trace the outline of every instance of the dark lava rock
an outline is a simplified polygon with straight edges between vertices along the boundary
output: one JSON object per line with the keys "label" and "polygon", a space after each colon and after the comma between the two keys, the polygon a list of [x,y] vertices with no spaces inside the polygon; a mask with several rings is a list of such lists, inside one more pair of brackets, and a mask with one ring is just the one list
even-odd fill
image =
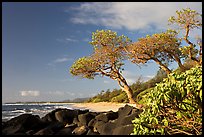
{"label": "dark lava rock", "polygon": [[62,129],[55,133],[54,135],[74,135],[72,133],[72,129],[68,127],[66,127]]}
{"label": "dark lava rock", "polygon": [[87,113],[78,115],[78,119],[82,126],[83,124],[85,126],[86,125],[87,126],[89,122],[90,121],[95,117],[92,113],[88,112]]}
{"label": "dark lava rock", "polygon": [[111,122],[108,122],[106,123],[101,126],[101,130],[100,134],[103,135],[112,135],[113,130],[116,128],[116,124]]}
{"label": "dark lava rock", "polygon": [[68,109],[63,109],[65,110],[62,110],[55,112],[55,117],[57,121],[66,123],[70,123],[70,125],[73,121],[73,119],[75,116],[76,118],[78,114],[77,111]]}
{"label": "dark lava rock", "polygon": [[104,121],[97,121],[94,125],[94,126],[93,130],[99,132],[101,135],[102,129],[102,128],[105,123]]}
{"label": "dark lava rock", "polygon": [[64,128],[64,124],[60,122],[51,122],[48,126],[40,130],[33,135],[52,135],[56,132],[57,132],[63,128]]}
{"label": "dark lava rock", "polygon": [[66,123],[65,128],[71,128],[69,129],[74,130],[77,126],[77,124],[73,123],[71,124],[67,124]]}
{"label": "dark lava rock", "polygon": [[94,126],[94,125],[97,121],[94,117],[93,119],[89,121],[88,126],[88,127],[92,129]]}
{"label": "dark lava rock", "polygon": [[4,128],[2,130],[2,134],[9,135],[19,133],[25,133],[30,130],[39,131],[37,130],[41,129],[46,126],[46,123],[43,122],[38,115],[27,114],[23,114],[21,115],[11,119],[5,123]]}
{"label": "dark lava rock", "polygon": [[133,133],[133,128],[134,128],[133,124],[129,124],[129,125],[120,126],[115,128],[113,131],[112,135],[131,135],[129,134]]}
{"label": "dark lava rock", "polygon": [[101,135],[97,132],[92,131],[94,130],[89,129],[86,135]]}
{"label": "dark lava rock", "polygon": [[72,132],[72,134],[77,135],[84,135],[88,132],[89,128],[86,126],[82,126],[75,128]]}
{"label": "dark lava rock", "polygon": [[140,113],[134,113],[123,117],[119,117],[116,122],[118,126],[123,125],[127,125],[132,124],[132,120],[133,120],[140,115],[138,114]]}
{"label": "dark lava rock", "polygon": [[53,122],[57,121],[55,117],[55,112],[62,110],[63,109],[56,109],[52,111],[47,114],[43,117],[41,119],[46,122]]}
{"label": "dark lava rock", "polygon": [[53,135],[54,133],[55,132],[51,129],[49,128],[45,128],[40,130],[34,134],[32,135]]}
{"label": "dark lava rock", "polygon": [[134,107],[130,106],[126,104],[125,106],[118,109],[118,115],[119,117],[123,117],[128,115],[131,114],[132,111]]}
{"label": "dark lava rock", "polygon": [[116,112],[110,111],[106,113],[102,113],[96,116],[95,119],[99,121],[109,122],[107,121],[112,120],[113,120],[117,118],[118,118],[118,113]]}

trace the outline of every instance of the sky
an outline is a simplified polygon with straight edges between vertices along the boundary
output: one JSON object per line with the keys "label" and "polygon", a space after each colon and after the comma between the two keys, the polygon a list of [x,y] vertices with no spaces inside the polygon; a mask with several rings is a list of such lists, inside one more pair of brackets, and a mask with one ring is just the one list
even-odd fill
{"label": "sky", "polygon": [[[78,58],[92,54],[93,49],[90,44],[92,32],[103,29],[109,29],[116,32],[120,35],[124,34],[134,41],[149,34],[158,33],[166,30],[168,22],[167,21],[169,17],[175,15],[175,11],[188,7],[202,13],[202,2],[126,2],[90,2],[92,3],[84,2],[2,2],[2,102],[35,101],[60,101],[77,98],[90,97],[108,89],[119,89],[117,82],[107,77],[96,77],[94,80],[84,79],[72,76],[68,71],[71,66]],[[126,79],[129,84],[133,84],[141,75],[143,82],[154,77],[159,68],[158,65],[151,61],[144,65],[139,66],[128,61],[125,61],[124,71],[122,74]],[[201,34],[201,29],[191,34]],[[176,65],[172,64],[172,69],[176,69]]]}

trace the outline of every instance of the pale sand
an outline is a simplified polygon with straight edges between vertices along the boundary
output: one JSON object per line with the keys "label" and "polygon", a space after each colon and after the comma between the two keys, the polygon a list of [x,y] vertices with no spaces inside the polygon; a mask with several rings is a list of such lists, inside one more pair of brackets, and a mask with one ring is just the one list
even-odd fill
{"label": "pale sand", "polygon": [[104,102],[101,102],[97,103],[76,103],[70,104],[73,108],[78,109],[88,109],[93,112],[102,112],[111,111],[111,110],[115,112],[119,110],[118,109],[121,107],[124,107],[126,104],[131,106],[135,107],[135,104],[123,103],[118,103]]}

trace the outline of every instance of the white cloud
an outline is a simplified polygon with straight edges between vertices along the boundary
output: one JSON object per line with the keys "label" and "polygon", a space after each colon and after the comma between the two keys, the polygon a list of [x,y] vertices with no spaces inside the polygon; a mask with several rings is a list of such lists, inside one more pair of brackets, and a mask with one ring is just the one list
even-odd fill
{"label": "white cloud", "polygon": [[66,41],[73,42],[77,42],[78,40],[71,38],[66,38]]}
{"label": "white cloud", "polygon": [[167,21],[169,17],[175,15],[175,11],[178,10],[189,7],[190,8],[196,10],[201,13],[202,13],[202,3],[200,2],[126,2],[92,2],[90,3],[83,3],[79,6],[81,7],[73,8],[73,11],[74,9],[76,14],[70,20],[74,23],[85,24],[89,24],[100,25],[104,26],[118,29],[125,28],[129,30],[134,30],[145,29],[147,30],[152,27],[155,27],[155,29],[161,29],[167,26]]}
{"label": "white cloud", "polygon": [[55,67],[56,63],[62,63],[68,61],[72,61],[73,59],[74,58],[65,57],[61,57],[63,58],[58,58],[47,64],[49,66]]}
{"label": "white cloud", "polygon": [[55,63],[60,63],[73,60],[72,58],[62,57],[64,58],[59,58],[53,61]]}
{"label": "white cloud", "polygon": [[40,91],[34,91],[28,90],[30,91],[20,91],[21,96],[39,96],[40,95]]}
{"label": "white cloud", "polygon": [[61,43],[68,44],[71,42],[78,42],[79,40],[72,38],[58,38],[55,40]]}

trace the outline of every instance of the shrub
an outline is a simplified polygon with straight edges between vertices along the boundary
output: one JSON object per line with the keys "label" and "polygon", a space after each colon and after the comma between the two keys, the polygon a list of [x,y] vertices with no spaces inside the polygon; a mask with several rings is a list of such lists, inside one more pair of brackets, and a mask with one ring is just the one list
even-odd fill
{"label": "shrub", "polygon": [[113,102],[124,103],[122,102],[128,103],[128,99],[126,94],[123,92],[117,96],[113,97],[111,100],[111,102]]}
{"label": "shrub", "polygon": [[172,135],[173,134],[182,134],[191,135],[195,134],[197,135],[202,134],[202,66],[198,66],[196,67],[181,73],[175,72],[172,73],[154,88],[149,92],[145,95],[143,97],[146,103],[144,107],[143,111],[139,116],[139,118],[135,118],[132,122],[133,122],[134,128],[133,134],[139,135],[166,134]]}

